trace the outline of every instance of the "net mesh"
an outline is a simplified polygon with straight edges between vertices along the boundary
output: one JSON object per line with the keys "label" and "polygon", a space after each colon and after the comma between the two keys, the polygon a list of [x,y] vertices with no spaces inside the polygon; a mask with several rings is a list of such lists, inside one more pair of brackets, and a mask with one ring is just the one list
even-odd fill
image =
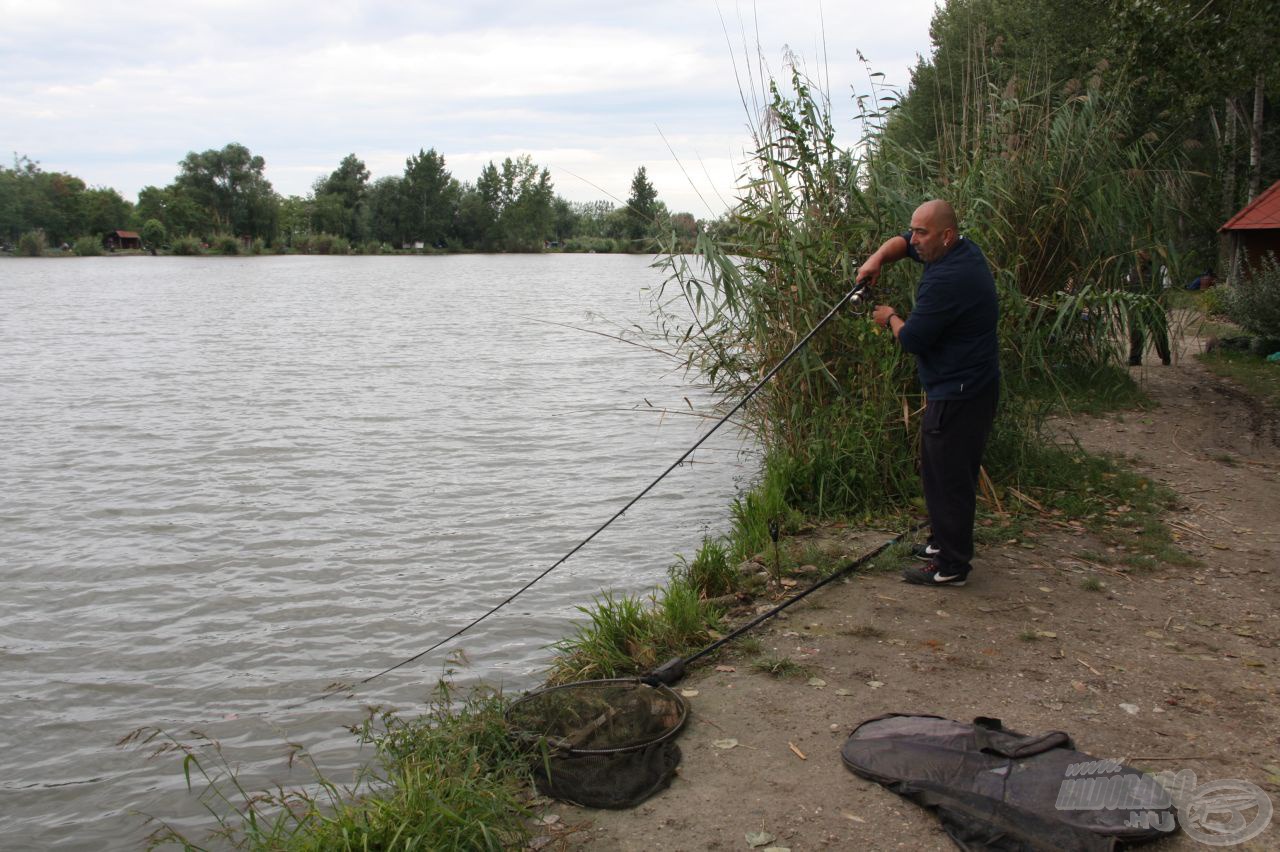
{"label": "net mesh", "polygon": [[605,808],[630,808],[669,785],[681,757],[674,740],[686,721],[687,709],[684,700],[666,687],[633,680],[604,680],[573,683],[534,692],[513,703],[506,713],[511,734],[530,749],[534,777],[539,793],[586,807]]}

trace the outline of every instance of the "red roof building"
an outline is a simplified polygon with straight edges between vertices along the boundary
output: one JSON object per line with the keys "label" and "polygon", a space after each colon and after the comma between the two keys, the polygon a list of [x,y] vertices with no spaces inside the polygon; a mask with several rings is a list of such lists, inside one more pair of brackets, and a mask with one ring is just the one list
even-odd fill
{"label": "red roof building", "polygon": [[1235,277],[1238,271],[1238,264],[1242,260],[1249,266],[1255,266],[1268,251],[1280,256],[1280,181],[1277,181],[1227,221],[1219,230],[1230,238],[1230,254],[1232,261],[1231,278]]}

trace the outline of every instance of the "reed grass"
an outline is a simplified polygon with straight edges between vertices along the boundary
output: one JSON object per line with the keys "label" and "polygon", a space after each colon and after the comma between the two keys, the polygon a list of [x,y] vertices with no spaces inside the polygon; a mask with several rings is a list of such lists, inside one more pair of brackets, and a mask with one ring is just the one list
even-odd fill
{"label": "reed grass", "polygon": [[152,848],[176,845],[188,850],[225,849],[364,852],[372,849],[464,851],[520,848],[529,837],[528,761],[507,733],[503,717],[508,701],[497,692],[482,687],[460,694],[441,679],[424,715],[408,721],[390,712],[374,710],[352,733],[375,749],[376,763],[349,786],[340,786],[324,776],[310,755],[298,744],[289,744],[288,766],[303,764],[311,770],[312,782],[291,788],[252,790],[245,786],[218,741],[198,734],[185,742],[157,729],[140,729],[124,739],[123,744],[150,748],[153,758],[180,756],[188,790],[197,793],[216,826],[198,838],[174,824],[159,820],[148,842]]}

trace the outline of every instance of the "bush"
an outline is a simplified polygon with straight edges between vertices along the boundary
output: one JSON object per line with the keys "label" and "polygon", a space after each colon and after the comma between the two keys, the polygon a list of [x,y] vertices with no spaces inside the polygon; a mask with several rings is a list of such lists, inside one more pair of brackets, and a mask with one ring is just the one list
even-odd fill
{"label": "bush", "polygon": [[1229,308],[1229,297],[1231,289],[1227,287],[1219,286],[1198,292],[1198,298],[1202,311],[1208,316],[1226,316]]}
{"label": "bush", "polygon": [[76,239],[72,249],[74,254],[81,257],[90,256],[98,256],[102,254],[102,248],[98,239],[90,236],[83,236]]}
{"label": "bush", "polygon": [[351,253],[351,247],[349,241],[341,237],[334,237],[328,253],[338,255],[347,255]]}
{"label": "bush", "polygon": [[230,256],[240,254],[240,245],[237,238],[228,234],[220,234],[215,236],[212,242],[212,247],[217,253]]}
{"label": "bush", "polygon": [[562,251],[569,253],[612,253],[626,251],[619,247],[613,239],[606,237],[599,237],[581,236],[568,239],[562,245]]}
{"label": "bush", "polygon": [[325,255],[332,254],[335,238],[332,234],[313,234],[303,245],[303,252]]}
{"label": "bush", "polygon": [[174,255],[191,256],[199,255],[203,253],[203,249],[200,240],[192,236],[185,236],[175,239],[172,244],[171,250]]}
{"label": "bush", "polygon": [[156,219],[147,219],[142,228],[141,236],[145,245],[149,248],[153,250],[164,244],[167,238],[167,232],[163,223]]}
{"label": "bush", "polygon": [[1255,335],[1270,338],[1280,337],[1280,264],[1273,253],[1268,253],[1257,266],[1250,269],[1247,275],[1230,288],[1226,296],[1228,316],[1245,330]]}
{"label": "bush", "polygon": [[18,255],[26,257],[39,257],[44,255],[47,248],[46,238],[43,232],[37,230],[22,234],[18,242],[17,251]]}

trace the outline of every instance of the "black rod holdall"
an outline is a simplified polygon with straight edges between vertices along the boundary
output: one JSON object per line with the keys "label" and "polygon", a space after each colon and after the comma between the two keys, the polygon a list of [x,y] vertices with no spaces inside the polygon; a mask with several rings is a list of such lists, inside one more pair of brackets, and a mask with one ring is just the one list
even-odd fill
{"label": "black rod holdall", "polygon": [[1176,810],[1168,792],[1152,777],[1116,761],[1098,759],[1075,750],[1068,734],[1058,731],[1030,737],[1004,729],[999,720],[979,716],[971,725],[934,716],[889,714],[861,723],[842,747],[842,758],[849,770],[937,813],[945,830],[961,849],[1011,852],[1107,852],[1122,844],[1136,844],[1166,836],[1176,828]]}

